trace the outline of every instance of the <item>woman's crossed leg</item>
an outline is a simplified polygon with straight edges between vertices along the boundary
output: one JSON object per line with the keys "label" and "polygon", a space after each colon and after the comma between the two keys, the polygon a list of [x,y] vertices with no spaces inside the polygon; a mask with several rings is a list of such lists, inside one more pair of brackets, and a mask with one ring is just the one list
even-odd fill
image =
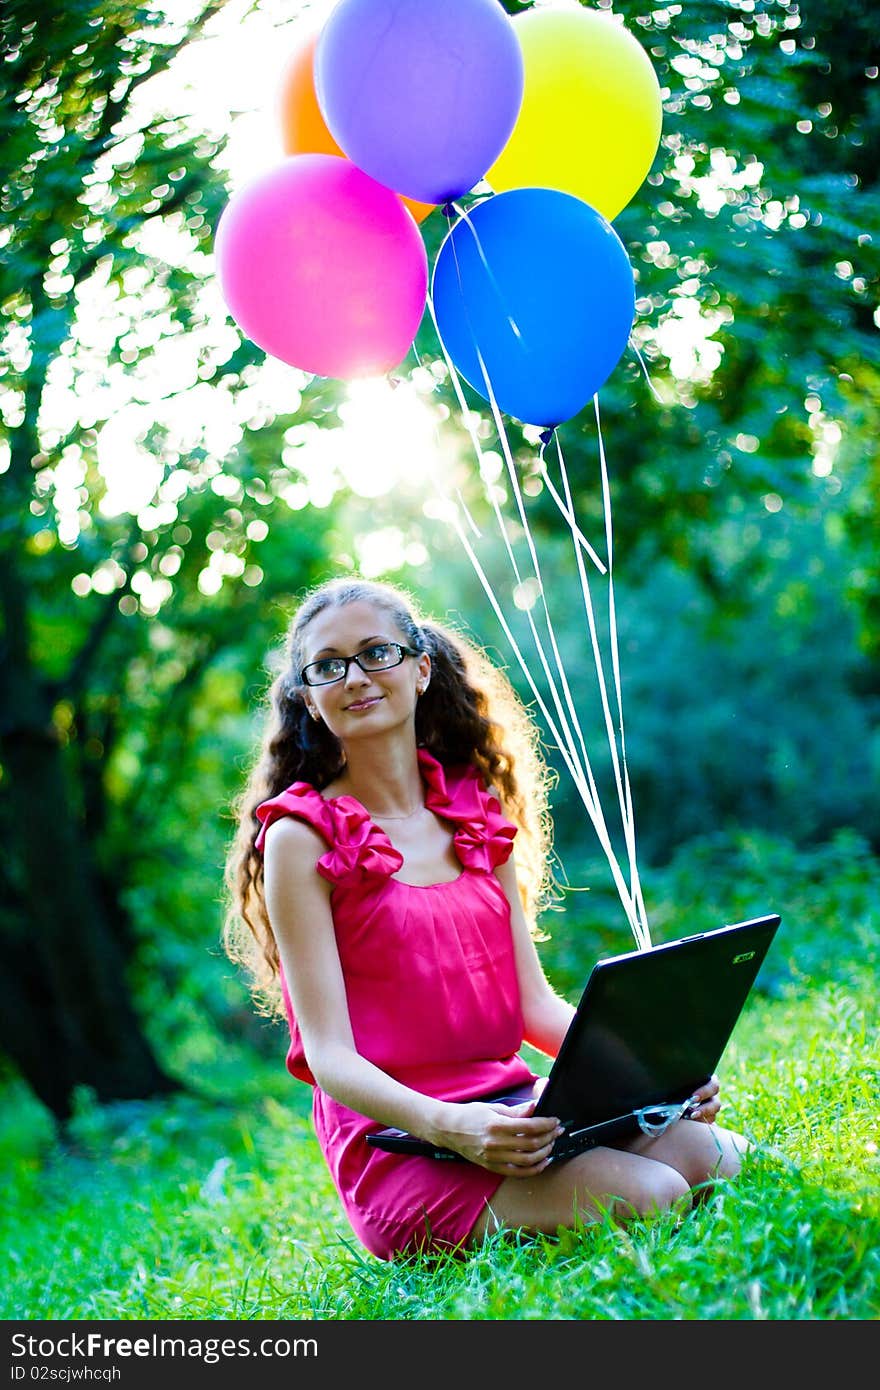
{"label": "woman's crossed leg", "polygon": [[559,1164],[551,1165],[533,1178],[505,1178],[471,1231],[469,1244],[478,1244],[486,1233],[505,1228],[553,1234],[560,1228],[601,1219],[606,1213],[623,1222],[671,1210],[685,1212],[692,1205],[694,1190],[715,1179],[735,1176],[749,1144],[742,1136],[714,1125],[684,1119],[657,1139],[639,1135],[627,1148],[596,1147]]}

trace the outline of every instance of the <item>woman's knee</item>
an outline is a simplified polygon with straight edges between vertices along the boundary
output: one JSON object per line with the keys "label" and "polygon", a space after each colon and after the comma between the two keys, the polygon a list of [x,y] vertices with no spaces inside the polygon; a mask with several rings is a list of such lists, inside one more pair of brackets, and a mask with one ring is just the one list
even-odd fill
{"label": "woman's knee", "polygon": [[505,1179],[472,1229],[470,1241],[480,1240],[487,1232],[503,1227],[553,1233],[561,1228],[601,1220],[608,1216],[622,1222],[663,1213],[679,1206],[683,1208],[690,1206],[690,1190],[681,1173],[668,1164],[617,1150],[597,1148],[550,1169],[531,1181]]}
{"label": "woman's knee", "polygon": [[630,1151],[653,1159],[678,1171],[691,1188],[701,1188],[715,1180],[735,1177],[740,1169],[743,1156],[751,1146],[743,1136],[714,1124],[710,1125],[696,1121],[684,1120],[660,1138],[648,1141],[640,1138]]}
{"label": "woman's knee", "polygon": [[690,1187],[683,1175],[670,1165],[652,1160],[645,1160],[644,1164],[638,1169],[629,1185],[629,1191],[620,1194],[615,1204],[615,1214],[624,1219],[635,1217],[650,1217],[677,1208],[685,1208],[690,1205]]}
{"label": "woman's knee", "polygon": [[752,1146],[743,1135],[712,1125],[714,1157],[710,1154],[710,1166],[709,1177],[731,1178],[737,1176],[741,1168],[743,1158]]}
{"label": "woman's knee", "polygon": [[575,1195],[581,1215],[596,1218],[610,1213],[615,1219],[624,1221],[659,1214],[680,1206],[685,1207],[690,1204],[690,1191],[687,1181],[676,1168],[664,1162],[618,1151],[594,1150],[585,1160],[582,1170],[576,1174]]}
{"label": "woman's knee", "polygon": [[743,1136],[715,1125],[692,1124],[688,1127],[686,1152],[682,1155],[683,1162],[676,1165],[693,1187],[716,1180],[736,1177],[740,1170],[743,1156],[751,1146]]}

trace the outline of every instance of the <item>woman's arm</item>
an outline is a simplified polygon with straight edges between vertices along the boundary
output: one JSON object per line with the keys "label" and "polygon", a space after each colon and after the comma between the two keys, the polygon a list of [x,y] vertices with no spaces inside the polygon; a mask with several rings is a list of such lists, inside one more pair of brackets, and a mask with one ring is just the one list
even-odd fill
{"label": "woman's arm", "polygon": [[354,1041],[330,904],[330,888],[313,867],[325,846],[314,829],[289,816],[273,823],[267,831],[264,850],[266,903],[309,1067],[321,1089],[343,1104],[383,1125],[407,1129],[439,1147],[450,1147],[472,1161],[494,1170],[531,1175],[545,1163],[555,1136],[555,1120],[526,1118],[531,1105],[519,1108],[526,1116],[478,1103],[458,1104],[435,1100],[400,1083],[358,1053]]}
{"label": "woman's arm", "polygon": [[[554,1059],[576,1010],[555,992],[546,977],[526,920],[518,890],[514,863],[512,858],[495,871],[511,903],[511,919],[518,977],[521,991],[525,1041]],[[690,1119],[711,1123],[716,1119],[720,1106],[718,1077],[714,1075],[695,1091],[696,1105],[690,1113]]]}
{"label": "woman's arm", "polygon": [[394,1080],[357,1053],[350,1021],[344,978],[338,952],[330,904],[330,884],[321,878],[314,866],[325,847],[318,833],[291,816],[275,821],[267,830],[264,851],[266,905],[308,1064],[320,1088],[345,1105],[382,1123],[422,1132],[430,1122],[429,1110],[432,1102]]}
{"label": "woman's arm", "polygon": [[517,885],[515,859],[512,855],[506,863],[496,869],[497,876],[505,890],[511,908],[511,923],[524,1024],[524,1040],[546,1055],[555,1058],[575,1011],[551,986],[545,974],[528,925]]}

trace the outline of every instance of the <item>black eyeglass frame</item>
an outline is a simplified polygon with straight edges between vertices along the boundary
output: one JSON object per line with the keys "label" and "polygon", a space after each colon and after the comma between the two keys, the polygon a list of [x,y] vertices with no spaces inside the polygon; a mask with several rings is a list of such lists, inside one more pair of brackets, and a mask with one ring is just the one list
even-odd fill
{"label": "black eyeglass frame", "polygon": [[[311,688],[337,683],[347,678],[350,666],[354,662],[366,674],[371,675],[396,668],[401,665],[407,656],[416,657],[422,655],[421,651],[396,642],[374,642],[363,648],[358,652],[348,657],[326,657],[310,663],[301,669],[301,679],[303,684]],[[396,649],[399,658],[392,663],[370,669],[365,667],[359,658],[369,651],[379,646]],[[309,672],[313,667],[329,661],[339,661],[345,664],[342,674],[325,681],[316,681],[309,678]]]}

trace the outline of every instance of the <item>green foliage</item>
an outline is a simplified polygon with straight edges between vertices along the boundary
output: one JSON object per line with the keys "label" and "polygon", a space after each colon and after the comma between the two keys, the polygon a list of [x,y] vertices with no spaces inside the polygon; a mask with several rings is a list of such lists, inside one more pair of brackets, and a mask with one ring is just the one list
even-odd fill
{"label": "green foliage", "polygon": [[[619,600],[628,757],[638,824],[645,855],[654,860],[697,834],[736,824],[778,832],[802,842],[819,841],[840,827],[857,826],[875,845],[880,839],[877,792],[880,770],[874,703],[859,688],[866,667],[858,649],[855,613],[843,598],[846,557],[825,543],[821,525],[791,525],[784,516],[753,513],[717,538],[729,601],[713,607],[690,576],[666,566],[655,566],[646,585],[624,589]],[[748,583],[754,558],[767,551],[775,555],[775,568],[761,581]]]}
{"label": "green foliage", "polygon": [[[659,942],[775,911],[782,916],[782,927],[758,981],[758,989],[776,998],[793,982],[807,989],[821,980],[848,985],[855,975],[866,982],[877,965],[880,926],[876,905],[880,897],[880,870],[877,858],[863,837],[853,831],[841,831],[825,844],[803,849],[781,835],[740,830],[715,832],[683,843],[667,864],[641,873],[652,941]],[[557,986],[572,998],[594,957],[635,948],[614,889],[600,862],[580,859],[569,866],[569,884],[558,907],[543,924],[550,938],[542,950]]]}
{"label": "green foliage", "polygon": [[[227,808],[239,782],[219,761],[229,725],[242,735],[248,701],[265,685],[267,655],[283,630],[289,598],[327,563],[324,537],[301,521],[285,497],[294,473],[283,460],[284,433],[262,371],[265,355],[239,339],[210,303],[212,233],[228,195],[220,157],[224,138],[207,136],[184,111],[161,107],[148,84],[223,10],[225,0],[175,9],[124,2],[70,7],[50,25],[32,0],[12,0],[0,21],[4,225],[0,241],[0,459],[5,497],[0,543],[0,817],[6,840],[0,949],[16,1003],[34,1026],[28,1043],[0,1036],[30,1077],[41,1068],[40,1036],[117,1036],[90,1064],[70,1045],[71,1068],[110,1067],[109,1054],[138,1026],[127,1009],[127,977],[176,984],[190,969],[179,960],[190,931],[215,941]],[[293,419],[303,405],[300,375],[289,371],[283,404]],[[113,961],[114,990],[101,994],[87,960]],[[158,1071],[146,1064],[142,1082],[103,1078],[113,1094],[156,1083]],[[72,972],[60,961],[56,932],[61,921],[77,964]],[[53,872],[45,876],[46,806],[52,802]],[[32,989],[37,977],[67,985],[84,975],[73,991]],[[212,747],[210,720],[222,734]]]}
{"label": "green foliage", "polygon": [[[813,509],[807,514],[768,510],[758,502],[739,506],[713,531],[711,565],[701,571],[656,554],[654,534],[634,539],[631,555],[616,549],[614,593],[626,747],[640,865],[661,863],[692,837],[741,826],[813,844],[841,829],[855,826],[875,847],[880,839],[880,746],[877,739],[876,670],[862,646],[859,612],[849,592],[867,573],[854,568],[842,503],[816,479]],[[471,631],[505,667],[533,711],[559,779],[552,797],[559,854],[566,865],[591,856],[598,843],[591,821],[524,674],[454,540],[436,539],[430,574],[417,589],[425,606]],[[551,618],[607,822],[619,858],[624,854],[610,752],[584,604],[569,542],[548,527],[535,532]],[[479,557],[507,616],[531,674],[552,712],[547,682],[526,618],[512,603],[514,586],[493,518],[481,518]],[[599,635],[604,681],[614,707],[607,581],[588,566],[589,595]],[[554,657],[541,604],[537,600],[530,611],[552,668]],[[517,537],[522,572],[528,573],[526,547]],[[614,515],[618,513],[618,487],[612,479]]]}

